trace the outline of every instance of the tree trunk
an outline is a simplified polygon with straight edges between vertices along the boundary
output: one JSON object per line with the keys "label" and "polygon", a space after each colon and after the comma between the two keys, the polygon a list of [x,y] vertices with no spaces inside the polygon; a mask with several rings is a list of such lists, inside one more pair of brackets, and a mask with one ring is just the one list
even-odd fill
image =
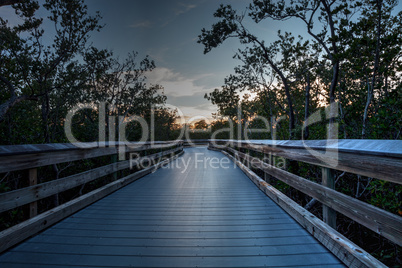
{"label": "tree trunk", "polygon": [[42,101],[42,108],[41,106],[42,114],[42,125],[43,129],[44,141],[46,143],[50,143],[49,128],[48,124],[49,110],[49,98],[48,93],[46,93],[43,98]]}
{"label": "tree trunk", "polygon": [[17,96],[15,92],[16,92],[16,90],[13,84],[6,78],[1,75],[0,76],[0,81],[6,84],[11,96],[8,100],[1,104],[0,105],[0,122],[4,121],[6,115],[9,110],[10,109],[14,106],[20,102],[27,100],[37,100],[37,98],[33,96],[24,95],[20,96]]}
{"label": "tree trunk", "polygon": [[371,83],[368,83],[367,88],[368,86],[367,95],[367,99],[364,111],[363,119],[362,134],[362,139],[366,138],[366,132],[368,113],[368,109],[372,99],[373,98],[375,82],[376,78],[377,70],[379,66],[380,41],[381,33],[381,22],[382,0],[378,0],[376,1],[378,13],[377,29],[376,38],[376,42],[375,59],[373,73]]}
{"label": "tree trunk", "polygon": [[289,85],[288,80],[283,73],[278,67],[271,59],[268,54],[267,49],[262,42],[260,42],[257,38],[253,37],[248,37],[254,41],[259,44],[264,53],[263,54],[264,57],[272,68],[279,76],[284,86],[286,96],[289,108],[288,112],[289,116],[289,137],[290,141],[293,137],[293,133],[295,128],[295,118],[294,114],[292,98],[291,99],[290,89]]}
{"label": "tree trunk", "polygon": [[335,94],[338,81],[339,73],[340,65],[339,67],[338,51],[338,47],[336,42],[336,38],[335,27],[332,15],[333,14],[330,8],[330,6],[327,2],[327,0],[321,0],[322,4],[323,4],[328,17],[328,22],[330,29],[331,38],[331,42],[333,53],[330,53],[329,56],[331,59],[333,67],[333,74],[329,91],[330,105],[329,123],[328,130],[328,139],[337,139],[337,132],[335,128],[335,119],[337,112],[337,107],[335,104]]}
{"label": "tree trunk", "polygon": [[[310,90],[310,75],[311,74],[307,73],[307,84],[305,94],[305,114],[304,121],[306,122],[309,116],[309,108]],[[303,139],[306,140],[309,138],[309,130],[308,126],[306,126],[303,132]]]}
{"label": "tree trunk", "polygon": [[272,107],[272,103],[270,98],[269,95],[268,89],[263,91],[266,99],[266,103],[268,104],[268,108],[270,109],[266,109],[267,114],[269,114],[270,121],[269,123],[271,139],[272,141],[274,138],[274,136],[273,123],[271,119],[273,118]]}
{"label": "tree trunk", "polygon": [[335,128],[335,120],[337,113],[337,105],[335,105],[335,95],[336,87],[338,82],[339,70],[339,61],[336,61],[333,67],[333,77],[331,82],[330,91],[329,98],[330,96],[330,111],[329,118],[328,135],[328,139],[337,139],[338,137],[337,132]]}

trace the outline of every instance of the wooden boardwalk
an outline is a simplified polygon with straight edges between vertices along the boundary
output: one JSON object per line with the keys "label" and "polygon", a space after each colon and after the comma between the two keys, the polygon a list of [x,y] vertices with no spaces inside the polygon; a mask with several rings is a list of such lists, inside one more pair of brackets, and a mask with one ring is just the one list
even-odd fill
{"label": "wooden boardwalk", "polygon": [[[0,256],[0,267],[199,267],[345,267],[332,254],[253,184],[247,176],[220,152],[209,151],[205,148],[187,148],[185,154],[168,165],[108,196],[19,245]],[[220,160],[224,167],[218,167]]]}

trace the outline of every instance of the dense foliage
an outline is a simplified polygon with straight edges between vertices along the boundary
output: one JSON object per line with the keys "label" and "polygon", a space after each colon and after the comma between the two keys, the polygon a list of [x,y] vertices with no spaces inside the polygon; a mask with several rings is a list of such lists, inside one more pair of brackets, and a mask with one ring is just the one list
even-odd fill
{"label": "dense foliage", "polygon": [[[110,51],[96,47],[88,41],[92,31],[101,31],[103,27],[99,13],[91,15],[83,1],[79,0],[70,1],[48,0],[41,7],[38,2],[33,1],[16,1],[13,7],[21,22],[19,25],[12,26],[4,19],[0,17],[0,144],[67,142],[64,129],[64,122],[68,112],[78,105],[91,103],[94,105],[78,111],[73,118],[73,135],[80,141],[89,141],[98,140],[99,117],[110,125],[109,118],[114,117],[115,132],[118,132],[118,124],[135,115],[145,118],[149,121],[151,110],[156,121],[164,121],[159,125],[164,126],[165,132],[157,132],[157,139],[169,139],[166,135],[176,117],[175,112],[163,107],[166,98],[161,92],[161,85],[147,85],[145,75],[156,67],[150,58],[139,59],[136,52],[130,53],[125,60],[117,60]],[[126,134],[129,140],[139,140],[139,135],[136,131],[136,123],[132,122]],[[56,30],[54,34],[45,32],[44,21],[48,24],[52,24]],[[39,8],[47,12],[48,18],[41,18],[36,15]],[[104,110],[100,110],[102,102],[107,104]],[[110,131],[110,136],[119,134]]]}
{"label": "dense foliage", "polygon": [[[284,115],[277,127],[288,125],[288,129],[277,131],[277,139],[326,139],[325,123],[313,132],[302,126],[311,114],[324,107],[337,102],[336,109],[330,117],[336,117],[335,121],[339,126],[339,134],[328,133],[329,137],[340,138],[401,139],[401,113],[401,55],[402,28],[401,13],[396,14],[395,7],[397,1],[290,1],[259,1],[255,0],[244,13],[238,12],[229,6],[221,6],[214,15],[219,21],[208,30],[203,29],[198,42],[204,45],[206,54],[229,38],[236,38],[243,44],[234,57],[240,60],[241,64],[235,68],[235,72],[226,78],[224,86],[205,96],[219,107],[219,116],[227,117],[236,122],[240,106],[243,115],[242,119],[251,119],[256,115],[276,120]],[[307,31],[303,36],[294,36],[295,33],[279,31],[277,41],[267,45],[263,36],[256,36],[245,27],[246,22],[261,23],[269,19],[304,23]],[[240,98],[239,91],[256,94],[256,98]],[[245,110],[245,104],[250,108]],[[268,133],[265,138],[270,138]]]}

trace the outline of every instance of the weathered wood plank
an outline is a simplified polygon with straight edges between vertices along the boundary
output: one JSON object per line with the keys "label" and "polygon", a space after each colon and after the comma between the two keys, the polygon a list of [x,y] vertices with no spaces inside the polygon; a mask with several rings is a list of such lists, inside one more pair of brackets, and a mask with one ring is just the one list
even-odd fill
{"label": "weathered wood plank", "polygon": [[292,149],[309,149],[321,151],[336,151],[368,155],[385,156],[389,156],[398,158],[402,158],[402,152],[400,148],[402,147],[402,140],[378,140],[346,139],[339,139],[333,140],[328,140],[210,140],[211,143],[228,143],[237,142],[245,144],[261,145],[264,146]]}
{"label": "weathered wood plank", "polygon": [[[27,204],[34,202],[47,197],[73,188],[92,181],[101,177],[117,172],[117,171],[129,168],[130,166],[130,160],[127,160],[107,165],[84,172],[63,178],[36,185],[0,194],[0,212],[6,211]],[[137,159],[131,161],[131,166],[138,166],[143,161],[147,159],[152,161],[159,158],[176,152],[180,150],[180,148],[175,148],[173,149],[161,152]]]}
{"label": "weathered wood plank", "polygon": [[82,147],[78,147],[76,143],[53,143],[49,144],[32,144],[10,145],[4,145],[0,146],[0,156],[11,155],[23,154],[32,153],[40,153],[56,151],[67,151],[80,149],[93,149],[99,147],[97,143],[82,143]]}
{"label": "weathered wood plank", "polygon": [[[273,159],[272,155],[268,154],[263,154],[264,156],[265,162],[269,163],[268,164],[272,165],[273,161]],[[264,181],[267,181],[265,182],[270,183],[271,181],[271,177],[268,173],[264,173]]]}
{"label": "weathered wood plank", "polygon": [[260,169],[278,179],[286,183],[292,187],[316,199],[320,202],[337,211],[377,233],[397,244],[402,246],[402,217],[398,216],[376,207],[328,188],[319,184],[313,182],[296,175],[269,165],[256,158],[247,155],[230,148],[226,149],[235,154],[242,159],[253,164],[252,166]]}
{"label": "weathered wood plank", "polygon": [[82,149],[78,150],[76,149],[69,151],[64,150],[51,152],[43,152],[29,154],[7,155],[0,156],[0,173],[5,172],[28,169],[43,166],[67,162],[80,160],[108,155],[117,153],[117,148],[113,147],[106,147],[104,148]]}
{"label": "weathered wood plank", "polygon": [[77,143],[60,143],[38,144],[32,144],[10,145],[4,145],[0,146],[0,156],[10,155],[42,153],[58,151],[68,151],[75,150],[92,149],[112,147],[127,146],[138,148],[149,146],[157,147],[161,145],[181,144],[183,142],[179,140],[173,141],[165,141],[143,142],[128,142],[130,143],[122,142],[99,142]]}
{"label": "weathered wood plank", "polygon": [[235,162],[252,181],[269,197],[281,207],[318,240],[325,246],[344,263],[349,267],[387,267],[361,248],[333,229],[309,212],[300,206],[298,204],[264,181],[256,174],[249,169],[239,161],[229,154],[223,151],[222,152]]}
{"label": "weathered wood plank", "polygon": [[[35,168],[29,170],[29,185],[35,187],[37,184],[37,169]],[[29,215],[30,213],[30,218],[37,216],[37,202],[35,201],[30,201],[30,208]],[[1,209],[0,211],[1,213]]]}
{"label": "weathered wood plank", "polygon": [[314,156],[310,151],[303,148],[290,148],[278,146],[258,145],[256,144],[233,141],[231,142],[240,148],[249,149],[267,154],[272,154],[272,155],[316,165],[370,177],[388,181],[400,184],[402,184],[402,177],[399,175],[402,174],[402,157],[394,153],[390,156],[386,154],[382,155],[369,154],[366,152],[359,152],[355,149],[354,151],[336,150],[315,149],[316,154],[321,158]]}
{"label": "weathered wood plank", "polygon": [[152,172],[156,169],[179,157],[184,152],[182,152],[174,157],[170,158],[150,167],[129,175],[82,196],[46,212],[41,214],[22,223],[0,232],[0,253],[35,234],[47,228],[68,216],[91,204],[130,183]]}
{"label": "weathered wood plank", "polygon": [[[81,148],[73,144],[49,144],[27,145],[20,145],[0,146],[0,173],[33,168],[43,166],[68,162],[103,156],[115,154],[124,149],[126,153],[151,149],[167,148],[177,146],[180,142],[175,143],[161,142],[156,143],[133,143],[128,146],[123,143],[116,143],[116,146],[104,147],[106,146],[96,143],[80,144]],[[107,145],[114,145],[110,143]]]}
{"label": "weathered wood plank", "polygon": [[[323,221],[336,230],[336,211],[329,207],[325,205],[323,205]],[[332,170],[328,168],[322,168],[322,185],[331,189],[335,189],[335,185],[334,174]]]}

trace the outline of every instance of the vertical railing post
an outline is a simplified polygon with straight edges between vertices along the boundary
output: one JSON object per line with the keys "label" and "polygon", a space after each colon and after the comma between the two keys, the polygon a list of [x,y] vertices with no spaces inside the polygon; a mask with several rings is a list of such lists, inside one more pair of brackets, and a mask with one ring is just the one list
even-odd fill
{"label": "vertical railing post", "polygon": [[[272,159],[272,155],[270,154],[264,154],[263,152],[263,158],[265,163],[267,159],[268,161],[268,163],[270,166],[273,165]],[[270,183],[271,183],[271,177],[268,173],[264,172],[264,178],[265,182]]]}
{"label": "vertical railing post", "polygon": [[[150,150],[152,145],[146,145],[144,150],[143,151],[143,155],[144,159],[148,159],[146,158],[148,154],[148,150]],[[146,163],[149,165],[149,162]]]}
{"label": "vertical railing post", "polygon": [[[31,168],[33,169],[29,169],[29,185],[32,186],[37,185],[37,168]],[[37,201],[30,203],[29,208],[30,206],[29,210],[30,218],[36,217],[38,212],[37,209]]]}
{"label": "vertical railing post", "polygon": [[[332,169],[323,167],[322,170],[322,185],[327,187],[331,189],[335,189],[335,186],[334,173]],[[325,205],[323,205],[323,219],[325,223],[326,223],[331,227],[336,230],[336,211],[329,207]]]}
{"label": "vertical railing post", "polygon": [[[246,153],[249,158],[250,156],[250,150],[248,149],[246,149],[245,152]],[[250,170],[251,169],[251,165],[249,160],[248,162],[246,159],[247,165],[247,166]]]}

